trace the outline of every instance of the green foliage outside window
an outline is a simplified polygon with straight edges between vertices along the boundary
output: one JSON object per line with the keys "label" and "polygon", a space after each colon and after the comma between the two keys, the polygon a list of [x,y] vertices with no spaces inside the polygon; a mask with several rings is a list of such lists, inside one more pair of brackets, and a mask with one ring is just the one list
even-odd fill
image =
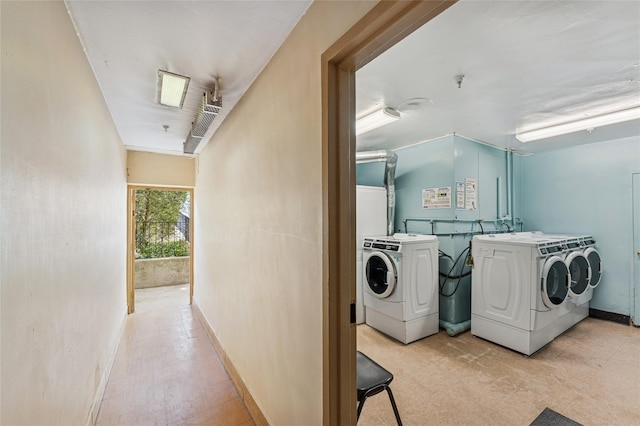
{"label": "green foliage outside window", "polygon": [[181,210],[189,194],[183,191],[144,190],[136,190],[135,210],[136,232],[135,242],[136,257],[147,258],[152,258],[178,256],[189,256],[188,223],[181,219]]}

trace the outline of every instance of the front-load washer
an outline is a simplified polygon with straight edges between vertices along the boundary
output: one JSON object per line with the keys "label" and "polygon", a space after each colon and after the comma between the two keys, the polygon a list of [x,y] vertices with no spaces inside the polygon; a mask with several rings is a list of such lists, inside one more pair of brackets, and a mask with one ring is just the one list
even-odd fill
{"label": "front-load washer", "polygon": [[570,300],[576,300],[580,298],[584,299],[587,294],[592,274],[589,262],[583,251],[582,242],[582,237],[570,235],[540,234],[539,235],[556,241],[562,244],[564,249],[562,256],[569,270],[571,277],[571,281],[568,296]]}
{"label": "front-load washer", "polygon": [[591,276],[589,282],[589,288],[592,289],[599,285],[602,277],[602,262],[600,254],[595,247],[596,241],[591,235],[579,237],[580,243],[580,247],[584,256],[587,258],[591,269]]}
{"label": "front-load washer", "polygon": [[559,241],[563,241],[566,247],[565,262],[569,269],[571,276],[571,284],[567,306],[569,313],[565,314],[563,320],[567,329],[576,324],[580,321],[588,316],[589,310],[589,302],[592,298],[594,288],[599,284],[602,274],[602,264],[600,255],[595,248],[595,241],[591,235],[552,235],[544,234]]}
{"label": "front-load washer", "polygon": [[438,265],[438,240],[436,236],[430,235],[395,234],[391,236],[363,238],[363,277],[364,303],[366,311],[365,320],[368,325],[406,344],[439,332]]}
{"label": "front-load washer", "polygon": [[593,289],[599,284],[602,274],[602,265],[600,256],[595,247],[595,241],[591,235],[569,237],[567,244],[568,249],[565,261],[568,267],[572,278],[571,285],[572,290],[567,301],[567,311],[561,314],[560,320],[565,330],[570,328],[587,317],[589,314],[589,303],[593,296]]}
{"label": "front-load washer", "polygon": [[564,310],[570,287],[571,277],[563,257],[566,250],[563,243],[536,233],[511,233],[474,236],[472,243],[472,254],[474,266],[472,270],[472,309],[471,330],[472,334],[525,354],[530,355],[551,341],[562,332],[558,319]]}

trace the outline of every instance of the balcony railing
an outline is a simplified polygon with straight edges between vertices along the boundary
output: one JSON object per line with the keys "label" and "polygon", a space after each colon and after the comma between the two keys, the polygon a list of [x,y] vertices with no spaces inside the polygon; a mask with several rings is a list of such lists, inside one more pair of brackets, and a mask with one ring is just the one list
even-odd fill
{"label": "balcony railing", "polygon": [[151,222],[137,221],[135,239],[136,258],[157,258],[164,257],[185,256],[189,256],[189,243],[190,239],[189,230],[189,217],[182,216],[177,222]]}

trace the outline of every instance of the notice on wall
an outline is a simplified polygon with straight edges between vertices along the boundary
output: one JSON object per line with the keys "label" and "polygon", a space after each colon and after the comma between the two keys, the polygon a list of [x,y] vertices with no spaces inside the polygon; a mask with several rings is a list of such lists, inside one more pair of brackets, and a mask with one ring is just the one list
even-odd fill
{"label": "notice on wall", "polygon": [[438,188],[433,188],[423,189],[422,194],[422,205],[423,209],[428,209],[451,208],[451,187],[440,187]]}
{"label": "notice on wall", "polygon": [[465,208],[465,183],[463,182],[456,182],[456,209],[460,210],[464,210]]}
{"label": "notice on wall", "polygon": [[465,178],[465,206],[466,210],[473,210],[473,211],[477,210],[477,179]]}

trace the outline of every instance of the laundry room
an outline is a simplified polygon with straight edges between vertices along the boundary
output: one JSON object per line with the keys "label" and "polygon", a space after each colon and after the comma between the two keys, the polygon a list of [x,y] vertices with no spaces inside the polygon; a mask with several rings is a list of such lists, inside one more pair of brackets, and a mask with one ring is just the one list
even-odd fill
{"label": "laundry room", "polygon": [[481,2],[461,1],[356,71],[357,284],[356,289],[357,349],[394,375],[386,393],[361,399],[360,424],[550,424],[639,424],[640,383],[640,165],[640,2]]}

